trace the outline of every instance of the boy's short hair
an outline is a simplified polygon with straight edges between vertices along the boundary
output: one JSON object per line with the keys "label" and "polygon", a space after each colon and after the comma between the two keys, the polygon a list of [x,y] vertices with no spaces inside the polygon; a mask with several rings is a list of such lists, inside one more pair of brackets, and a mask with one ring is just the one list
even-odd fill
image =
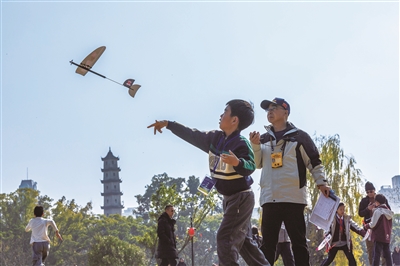
{"label": "boy's short hair", "polygon": [[230,106],[231,112],[231,117],[233,116],[237,116],[239,120],[238,129],[240,131],[246,128],[252,124],[254,120],[254,112],[253,105],[250,103],[246,101],[238,99],[234,99],[234,100],[229,101],[226,105]]}
{"label": "boy's short hair", "polygon": [[385,196],[382,194],[376,194],[375,199],[375,201],[379,202],[381,204],[386,204],[386,200],[387,201]]}
{"label": "boy's short hair", "polygon": [[37,217],[42,217],[42,216],[44,212],[43,206],[39,205],[37,205],[34,209],[34,215]]}

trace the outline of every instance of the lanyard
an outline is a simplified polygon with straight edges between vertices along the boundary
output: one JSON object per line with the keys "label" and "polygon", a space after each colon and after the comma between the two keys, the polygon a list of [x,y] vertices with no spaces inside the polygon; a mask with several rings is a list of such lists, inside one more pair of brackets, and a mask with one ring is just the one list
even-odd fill
{"label": "lanyard", "polygon": [[[283,157],[284,153],[284,152],[286,144],[286,140],[283,140],[284,142],[281,148],[282,154]],[[270,136],[271,153],[271,155],[274,151],[274,149],[272,141],[272,136]]]}

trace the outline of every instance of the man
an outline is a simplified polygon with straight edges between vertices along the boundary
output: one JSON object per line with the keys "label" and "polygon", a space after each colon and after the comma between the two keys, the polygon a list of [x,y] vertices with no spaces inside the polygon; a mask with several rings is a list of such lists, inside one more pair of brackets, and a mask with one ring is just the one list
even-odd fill
{"label": "man", "polygon": [[43,264],[49,253],[50,245],[50,240],[48,236],[48,226],[51,226],[55,231],[56,236],[62,241],[62,238],[55,223],[52,219],[47,219],[43,218],[44,212],[43,206],[38,205],[34,208],[34,212],[35,218],[31,219],[26,227],[26,232],[32,230],[31,238],[30,243],[32,246],[33,256],[32,254],[33,262],[33,266],[40,265],[45,265]]}
{"label": "man", "polygon": [[[371,218],[373,213],[373,209],[375,208],[375,198],[376,194],[374,184],[368,181],[367,181],[365,185],[365,190],[367,195],[360,201],[358,212],[359,216],[363,217],[363,224],[367,224],[371,222]],[[371,266],[373,264],[374,242],[370,240],[372,239],[369,237],[366,241],[367,250],[369,262]],[[387,201],[387,199],[385,203],[390,210],[390,207]],[[383,256],[382,259],[383,265],[385,265],[385,262]]]}
{"label": "man", "polygon": [[176,220],[172,218],[174,214],[175,210],[172,205],[167,205],[165,208],[165,212],[158,218],[158,222],[157,233],[159,239],[157,251],[158,258],[162,260],[160,266],[177,266],[176,257],[177,259],[176,243],[175,228]]}
{"label": "man", "polygon": [[290,104],[282,98],[276,98],[272,101],[266,100],[262,101],[261,107],[267,111],[267,119],[271,124],[266,127],[267,132],[260,136],[260,132],[250,132],[250,139],[255,155],[256,168],[262,168],[260,183],[261,188],[260,197],[260,204],[263,210],[261,231],[264,237],[264,244],[261,248],[270,264],[274,264],[277,243],[282,222],[285,222],[286,229],[292,243],[292,249],[296,265],[309,265],[309,255],[306,240],[306,227],[304,217],[304,209],[307,204],[306,177],[306,168],[310,171],[320,191],[328,198],[330,188],[327,183],[317,148],[308,134],[287,121],[290,113]]}

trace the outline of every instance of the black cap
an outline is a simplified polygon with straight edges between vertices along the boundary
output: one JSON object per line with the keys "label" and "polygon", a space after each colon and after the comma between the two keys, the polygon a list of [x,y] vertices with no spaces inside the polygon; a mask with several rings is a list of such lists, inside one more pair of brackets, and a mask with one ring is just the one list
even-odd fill
{"label": "black cap", "polygon": [[370,182],[368,182],[370,181],[366,182],[365,187],[365,191],[371,190],[375,190],[375,189],[374,185]]}
{"label": "black cap", "polygon": [[278,98],[276,97],[271,101],[267,100],[263,100],[260,105],[264,110],[266,110],[268,109],[270,104],[275,104],[281,106],[286,110],[288,111],[288,114],[290,114],[290,107],[289,103],[282,98]]}

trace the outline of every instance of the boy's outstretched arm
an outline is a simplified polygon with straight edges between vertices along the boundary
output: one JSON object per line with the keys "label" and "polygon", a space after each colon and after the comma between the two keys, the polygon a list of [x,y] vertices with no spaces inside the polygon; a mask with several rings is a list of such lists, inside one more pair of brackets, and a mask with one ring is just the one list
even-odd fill
{"label": "boy's outstretched arm", "polygon": [[152,124],[147,127],[148,128],[154,127],[154,135],[156,135],[156,131],[159,131],[157,132],[162,133],[162,128],[168,126],[168,122],[167,120],[163,120],[159,121],[156,120],[156,122]]}

